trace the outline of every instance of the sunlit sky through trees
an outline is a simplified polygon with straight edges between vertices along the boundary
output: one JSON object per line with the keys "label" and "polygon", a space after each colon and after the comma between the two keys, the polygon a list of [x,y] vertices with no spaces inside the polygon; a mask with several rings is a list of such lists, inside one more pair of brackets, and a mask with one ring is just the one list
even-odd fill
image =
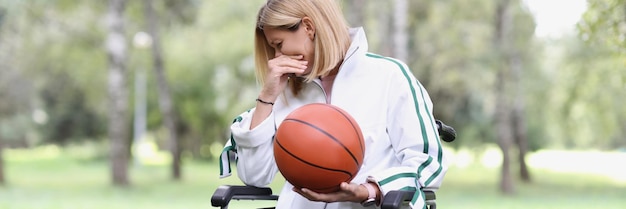
{"label": "sunlit sky through trees", "polygon": [[573,32],[577,23],[586,9],[587,5],[586,0],[523,0],[533,14],[537,23],[537,27],[535,33],[538,37],[557,38],[565,34]]}

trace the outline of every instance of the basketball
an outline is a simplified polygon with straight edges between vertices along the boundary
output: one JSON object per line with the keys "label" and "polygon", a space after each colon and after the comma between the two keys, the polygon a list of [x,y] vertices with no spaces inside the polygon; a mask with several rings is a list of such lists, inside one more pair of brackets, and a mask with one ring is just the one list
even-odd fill
{"label": "basketball", "polygon": [[353,118],[345,111],[336,106],[320,103],[314,103],[305,105],[291,112],[278,127],[273,145],[275,160],[279,170],[285,179],[297,188],[306,188],[319,193],[329,193],[339,190],[340,182],[350,182],[359,170],[362,164],[365,146],[361,129]]}

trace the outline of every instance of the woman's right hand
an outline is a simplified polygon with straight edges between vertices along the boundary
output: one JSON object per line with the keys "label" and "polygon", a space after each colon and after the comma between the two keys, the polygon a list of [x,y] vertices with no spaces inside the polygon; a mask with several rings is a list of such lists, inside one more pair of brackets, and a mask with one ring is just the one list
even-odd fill
{"label": "woman's right hand", "polygon": [[259,98],[265,101],[274,102],[280,94],[286,87],[287,82],[289,75],[293,75],[296,74],[300,75],[304,73],[307,68],[308,61],[302,61],[303,55],[290,56],[286,55],[280,55],[268,61],[268,65],[269,71],[266,76],[264,85],[260,94]]}
{"label": "woman's right hand", "polygon": [[[274,103],[282,91],[286,88],[289,75],[302,75],[307,68],[307,61],[300,60],[304,57],[302,55],[294,56],[280,55],[268,61],[268,66],[269,70],[265,78],[265,81],[261,91],[258,97],[261,101]],[[250,129],[252,129],[259,125],[272,111],[272,105],[265,103],[257,102],[256,110],[253,115],[251,124],[250,125]]]}

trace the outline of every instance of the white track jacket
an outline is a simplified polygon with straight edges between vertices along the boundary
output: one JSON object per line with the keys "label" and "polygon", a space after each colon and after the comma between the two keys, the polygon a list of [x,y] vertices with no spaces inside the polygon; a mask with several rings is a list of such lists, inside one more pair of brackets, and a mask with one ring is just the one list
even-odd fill
{"label": "white track jacket", "polygon": [[[331,104],[340,107],[351,115],[361,127],[365,142],[365,152],[363,164],[352,182],[359,184],[368,181],[377,183],[383,195],[392,190],[434,190],[438,189],[447,170],[444,152],[440,142],[435,121],[432,112],[433,105],[426,91],[402,61],[369,53],[366,37],[362,28],[353,28],[351,32],[352,43],[337,75],[332,90]],[[253,130],[249,129],[254,109],[245,112],[235,119],[231,127],[231,138],[227,143],[221,158],[221,177],[230,176],[228,152],[235,152],[238,158],[236,165],[239,178],[247,185],[262,187],[269,185],[279,171],[273,156],[273,138],[277,128],[285,117],[295,109],[309,103],[325,103],[325,93],[318,78],[313,82],[307,83],[297,98],[287,88],[275,103],[272,114]],[[292,191],[292,186],[287,181],[279,195],[277,209],[348,209],[365,208],[358,203],[344,202],[333,203],[312,202]],[[417,192],[410,205],[411,208],[424,208],[423,192]]]}

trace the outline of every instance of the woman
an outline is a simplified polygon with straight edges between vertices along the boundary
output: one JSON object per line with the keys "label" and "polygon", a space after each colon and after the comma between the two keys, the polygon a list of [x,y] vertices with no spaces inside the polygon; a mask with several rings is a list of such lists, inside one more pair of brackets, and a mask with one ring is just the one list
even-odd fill
{"label": "woman", "polygon": [[[369,53],[366,37],[361,28],[349,28],[335,0],[268,0],[258,13],[255,36],[256,74],[262,88],[256,100],[256,107],[240,115],[231,126],[232,137],[224,151],[235,151],[238,157],[237,168],[239,177],[245,184],[262,187],[271,183],[278,170],[274,160],[272,141],[277,127],[292,110],[309,103],[328,103],[339,107],[348,112],[357,122],[362,129],[366,145],[364,163],[355,178],[349,183],[342,183],[340,191],[326,194],[316,193],[306,188],[295,188],[286,181],[277,204],[277,209],[352,208],[374,207],[388,191],[406,189],[420,190],[426,188],[433,190],[439,187],[447,169],[432,112],[433,105],[426,91],[414,77],[406,65],[400,61]],[[423,193],[417,192],[411,203],[411,208],[424,208]]]}

